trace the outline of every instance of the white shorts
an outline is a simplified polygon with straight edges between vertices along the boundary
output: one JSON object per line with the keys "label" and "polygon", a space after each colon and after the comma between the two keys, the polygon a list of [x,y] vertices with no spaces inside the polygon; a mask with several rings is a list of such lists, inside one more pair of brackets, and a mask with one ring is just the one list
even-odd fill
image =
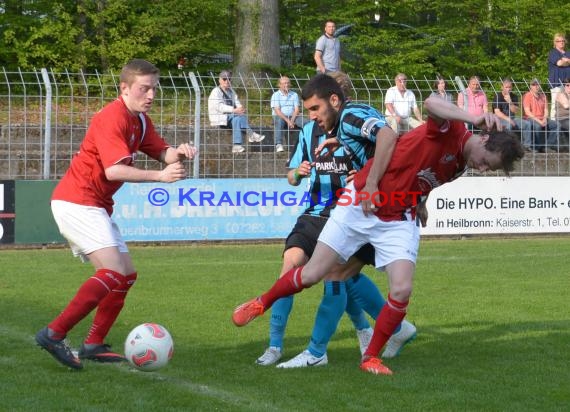
{"label": "white shorts", "polygon": [[60,232],[68,241],[74,256],[80,257],[84,263],[89,260],[88,255],[93,252],[108,247],[117,247],[121,253],[127,253],[128,249],[126,244],[122,238],[118,227],[108,214],[104,208],[81,205],[59,200],[52,200],[51,205],[52,212]]}
{"label": "white shorts", "polygon": [[419,247],[420,234],[419,227],[409,214],[406,221],[383,221],[374,215],[365,216],[360,205],[355,205],[351,204],[346,206],[336,206],[326,224],[319,237],[319,241],[325,243],[339,254],[342,260],[346,262],[362,245],[369,243],[373,245],[375,250],[375,265],[378,270],[384,270],[385,266],[397,260],[408,260],[415,264]]}

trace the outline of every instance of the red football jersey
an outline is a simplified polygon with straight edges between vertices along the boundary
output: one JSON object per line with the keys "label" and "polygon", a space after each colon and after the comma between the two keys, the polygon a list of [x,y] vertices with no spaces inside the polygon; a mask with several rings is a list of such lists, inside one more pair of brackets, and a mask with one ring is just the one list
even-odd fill
{"label": "red football jersey", "polygon": [[126,159],[128,165],[133,165],[138,150],[157,160],[162,152],[170,147],[155,130],[150,118],[144,113],[139,116],[131,114],[120,96],[118,99],[107,105],[93,117],[79,151],[73,158],[69,168],[55,189],[52,195],[52,200],[61,200],[88,206],[104,207],[111,216],[113,209],[113,195],[121,187],[124,182],[108,181],[105,175],[105,169]]}
{"label": "red football jersey", "polygon": [[[446,121],[440,126],[433,119],[428,118],[427,122],[402,136],[397,142],[392,158],[384,175],[378,185],[379,194],[374,198],[381,205],[375,214],[384,221],[402,220],[404,214],[409,210],[415,218],[415,204],[420,201],[419,196],[427,195],[433,189],[460,176],[466,170],[466,164],[462,153],[464,144],[472,134],[465,127],[464,123],[457,121]],[[370,159],[365,166],[355,177],[355,190],[362,190],[374,159]]]}

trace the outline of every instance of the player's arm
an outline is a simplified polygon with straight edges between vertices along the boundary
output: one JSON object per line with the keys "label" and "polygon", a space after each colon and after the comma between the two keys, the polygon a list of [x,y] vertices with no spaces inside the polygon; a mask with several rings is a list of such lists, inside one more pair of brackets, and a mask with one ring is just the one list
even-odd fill
{"label": "player's arm", "polygon": [[326,139],[316,147],[314,155],[317,157],[321,155],[322,151],[326,148],[329,152],[333,152],[337,150],[340,146],[340,143],[336,136],[334,137],[330,137]]}
{"label": "player's arm", "polygon": [[177,162],[167,165],[163,170],[144,170],[120,162],[105,169],[106,178],[110,181],[133,182],[160,182],[171,183],[186,178],[187,174],[186,169],[181,162]]}
{"label": "player's arm", "polygon": [[[197,152],[197,149],[188,143],[183,143],[176,148],[168,147],[162,150],[158,156],[150,150],[154,145],[151,144],[147,147],[141,149],[150,156],[163,163],[167,164],[165,168],[161,170],[144,170],[132,166],[130,157],[126,157],[106,168],[105,171],[106,178],[110,181],[135,182],[163,182],[170,183],[187,177],[186,166],[181,162],[186,159],[193,159]],[[152,143],[152,133],[147,141]],[[156,142],[157,145],[165,143],[161,140]]]}
{"label": "player's arm", "polygon": [[447,120],[455,120],[473,124],[480,128],[490,130],[495,127],[498,130],[503,130],[502,124],[496,115],[489,113],[484,113],[479,116],[475,116],[453,104],[437,97],[429,97],[424,101],[424,106],[428,114],[428,116],[440,124]]}
{"label": "player's arm", "polygon": [[416,216],[420,223],[422,227],[426,227],[428,218],[427,201],[429,194],[422,197],[416,206]]}
{"label": "player's arm", "polygon": [[[386,126],[380,128],[376,134],[376,143],[374,157],[365,185],[362,190],[370,195],[378,190],[378,184],[385,172],[391,159],[396,143],[398,136],[390,127]],[[362,209],[365,214],[372,213],[377,209],[370,199],[361,201]]]}

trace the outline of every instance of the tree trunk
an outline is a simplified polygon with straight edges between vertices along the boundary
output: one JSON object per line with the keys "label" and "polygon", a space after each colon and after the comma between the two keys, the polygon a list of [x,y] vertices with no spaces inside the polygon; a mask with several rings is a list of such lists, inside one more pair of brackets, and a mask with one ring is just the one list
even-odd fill
{"label": "tree trunk", "polygon": [[280,52],[278,0],[238,0],[235,48],[236,52],[234,70],[238,73],[262,72],[270,68],[276,68],[280,66]]}

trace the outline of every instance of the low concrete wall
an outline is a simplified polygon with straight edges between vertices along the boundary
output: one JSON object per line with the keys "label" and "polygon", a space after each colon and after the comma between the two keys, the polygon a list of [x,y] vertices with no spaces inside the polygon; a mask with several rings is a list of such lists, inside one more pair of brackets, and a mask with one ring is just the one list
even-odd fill
{"label": "low concrete wall", "polygon": [[[289,155],[294,148],[298,133],[294,131],[285,135],[286,151],[281,153],[275,153],[272,129],[257,130],[267,136],[262,143],[249,143],[244,133],[243,144],[246,149],[245,153],[233,154],[231,130],[206,126],[201,131],[200,148],[200,178],[214,178],[281,177],[286,174]],[[0,127],[0,179],[43,179],[43,132],[40,125],[24,125],[14,124],[10,126],[4,125]],[[59,179],[65,172],[73,155],[78,150],[85,133],[86,126],[53,128],[51,134],[50,179]],[[522,162],[522,166],[515,169],[513,176],[568,176],[570,169],[569,153],[531,154],[526,155]],[[170,144],[177,145],[183,142],[193,141],[193,126],[164,126],[158,130]],[[154,161],[147,162],[145,156],[140,156],[136,166],[155,170],[162,166]]]}

